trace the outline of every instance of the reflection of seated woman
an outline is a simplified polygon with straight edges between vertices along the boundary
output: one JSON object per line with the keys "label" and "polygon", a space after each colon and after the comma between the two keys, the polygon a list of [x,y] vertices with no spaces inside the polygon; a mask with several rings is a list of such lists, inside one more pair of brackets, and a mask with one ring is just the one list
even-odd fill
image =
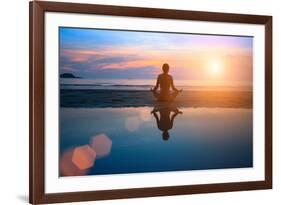
{"label": "reflection of seated woman", "polygon": [[[163,73],[158,76],[156,86],[152,89],[151,90],[153,93],[155,98],[159,101],[165,102],[172,101],[174,100],[181,90],[176,89],[173,83],[173,79],[171,75],[168,74],[169,70],[169,66],[166,62],[162,67]],[[160,92],[156,92],[159,87],[160,85]],[[172,90],[172,92],[170,92],[170,87]]]}
{"label": "reflection of seated woman", "polygon": [[[163,131],[162,136],[163,140],[168,140],[170,136],[168,130],[172,129],[173,127],[174,120],[177,115],[183,113],[177,108],[169,107],[159,108],[161,109],[154,108],[151,112],[154,116],[156,119],[157,125],[159,130]],[[172,116],[170,118],[170,113],[173,112]],[[160,116],[157,115],[157,112],[159,112]]]}

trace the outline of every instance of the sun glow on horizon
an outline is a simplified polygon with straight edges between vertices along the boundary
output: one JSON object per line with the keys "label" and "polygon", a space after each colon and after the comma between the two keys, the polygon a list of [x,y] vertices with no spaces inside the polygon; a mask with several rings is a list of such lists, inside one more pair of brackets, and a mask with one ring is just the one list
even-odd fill
{"label": "sun glow on horizon", "polygon": [[211,75],[216,76],[221,75],[221,74],[223,71],[223,62],[219,59],[214,59],[216,58],[212,59],[211,59],[208,64],[208,70]]}
{"label": "sun glow on horizon", "polygon": [[60,28],[60,73],[71,73],[82,78],[109,79],[113,78],[120,79],[155,79],[162,71],[162,67],[163,63],[168,63],[170,67],[170,73],[175,80],[204,81],[229,81],[233,82],[238,81],[252,81],[252,49],[253,39],[249,37],[223,36],[210,35],[188,34],[165,33],[132,31],[113,31],[98,29],[80,29]]}

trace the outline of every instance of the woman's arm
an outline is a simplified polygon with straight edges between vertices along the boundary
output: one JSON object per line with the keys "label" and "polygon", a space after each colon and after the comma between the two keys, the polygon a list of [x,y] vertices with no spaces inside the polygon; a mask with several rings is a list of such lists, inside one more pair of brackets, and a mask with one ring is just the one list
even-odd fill
{"label": "woman's arm", "polygon": [[156,91],[159,87],[160,83],[159,81],[159,77],[158,75],[157,81],[155,86],[152,90],[152,91]]}
{"label": "woman's arm", "polygon": [[174,85],[172,75],[171,78],[171,87],[173,91],[179,92],[179,91]]}

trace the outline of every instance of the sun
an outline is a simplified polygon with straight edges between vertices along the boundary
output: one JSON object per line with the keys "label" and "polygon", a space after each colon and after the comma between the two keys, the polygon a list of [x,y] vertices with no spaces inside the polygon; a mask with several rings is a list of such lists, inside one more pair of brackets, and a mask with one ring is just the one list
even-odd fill
{"label": "sun", "polygon": [[223,64],[222,66],[222,62],[218,59],[214,59],[210,60],[210,61],[208,65],[208,69],[210,73],[211,74],[215,76],[219,75],[220,73],[221,75]]}

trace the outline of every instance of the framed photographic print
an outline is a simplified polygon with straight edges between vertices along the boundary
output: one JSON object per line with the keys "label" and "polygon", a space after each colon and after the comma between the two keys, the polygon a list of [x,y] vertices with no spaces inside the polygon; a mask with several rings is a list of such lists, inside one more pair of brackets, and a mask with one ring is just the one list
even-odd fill
{"label": "framed photographic print", "polygon": [[48,203],[189,194],[261,189],[271,189],[272,182],[272,16],[267,16],[161,9],[34,1],[30,5],[30,204]]}

